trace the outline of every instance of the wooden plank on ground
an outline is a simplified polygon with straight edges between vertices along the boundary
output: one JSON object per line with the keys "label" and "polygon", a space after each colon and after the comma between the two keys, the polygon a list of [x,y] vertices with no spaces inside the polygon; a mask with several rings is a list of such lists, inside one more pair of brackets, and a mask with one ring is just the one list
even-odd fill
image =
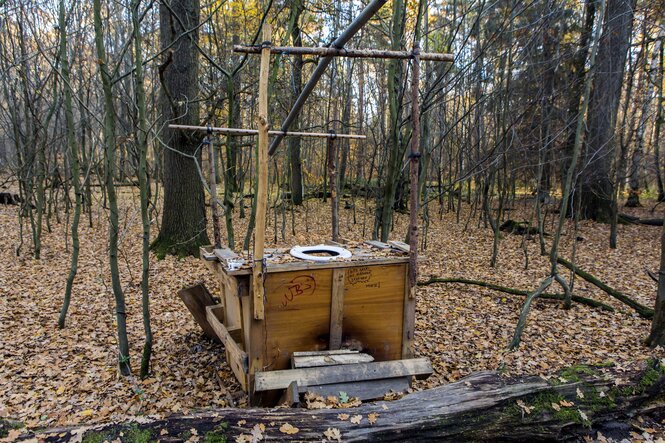
{"label": "wooden plank on ground", "polygon": [[344,349],[339,349],[337,350],[310,351],[297,351],[292,353],[293,358],[294,357],[317,356],[335,355],[344,354],[357,354],[360,352],[356,350]]}
{"label": "wooden plank on ground", "polygon": [[208,338],[215,340],[217,336],[214,330],[207,320],[206,307],[217,304],[203,283],[198,284],[178,290],[178,295],[184,303],[193,316],[195,320],[201,327]]}
{"label": "wooden plank on ground", "polygon": [[339,397],[343,391],[350,397],[356,397],[363,401],[370,400],[380,399],[384,398],[385,394],[392,392],[405,392],[409,387],[409,377],[399,377],[387,379],[369,380],[361,382],[352,382],[324,385],[307,387],[306,391],[313,392],[324,397],[333,396]]}
{"label": "wooden plank on ground", "polygon": [[209,323],[214,329],[216,334],[223,343],[227,352],[227,357],[228,363],[241,384],[245,389],[244,382],[249,365],[247,353],[244,352],[236,342],[226,328],[217,318],[217,317],[213,311],[219,307],[213,306],[206,307],[207,315],[207,319]]}
{"label": "wooden plank on ground", "polygon": [[412,359],[342,365],[312,368],[292,369],[255,373],[254,387],[255,391],[267,391],[287,388],[294,380],[300,388],[328,384],[342,383],[410,376],[415,376],[419,378],[427,378],[432,372],[432,366],[428,359],[424,358]]}
{"label": "wooden plank on ground", "polygon": [[399,241],[391,241],[393,240],[389,241],[388,242],[390,246],[403,252],[410,252],[410,246],[407,244],[403,242]]}
{"label": "wooden plank on ground", "polygon": [[374,359],[371,355],[363,353],[353,353],[349,354],[325,355],[292,357],[292,368],[298,368],[317,367],[337,365],[345,365],[359,363],[366,363],[374,361]]}
{"label": "wooden plank on ground", "polygon": [[345,278],[345,269],[334,269],[332,272],[332,292],[330,312],[330,322],[329,345],[329,349],[333,350],[340,348],[342,340],[344,308]]}
{"label": "wooden plank on ground", "polygon": [[376,240],[365,240],[364,243],[373,247],[380,249],[390,249],[390,245],[386,243]]}

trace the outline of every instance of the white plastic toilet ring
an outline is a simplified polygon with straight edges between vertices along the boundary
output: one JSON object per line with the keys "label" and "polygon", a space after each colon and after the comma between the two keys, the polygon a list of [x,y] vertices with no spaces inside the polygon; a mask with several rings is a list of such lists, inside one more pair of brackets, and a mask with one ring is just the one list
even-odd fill
{"label": "white plastic toilet ring", "polygon": [[[352,253],[346,249],[340,247],[321,244],[320,245],[308,246],[295,246],[290,250],[290,254],[295,257],[304,260],[308,260],[322,262],[338,259],[340,258],[344,259],[352,257]],[[331,254],[326,256],[311,255],[315,253],[326,253]]]}

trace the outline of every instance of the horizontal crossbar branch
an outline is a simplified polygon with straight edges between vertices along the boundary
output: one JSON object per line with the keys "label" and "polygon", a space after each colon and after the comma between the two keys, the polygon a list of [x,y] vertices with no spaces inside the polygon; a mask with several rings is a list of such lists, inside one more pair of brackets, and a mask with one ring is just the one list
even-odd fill
{"label": "horizontal crossbar branch", "polygon": [[[252,129],[231,128],[219,127],[213,127],[186,125],[170,124],[168,128],[182,130],[205,131],[219,132],[232,135],[247,136],[258,135],[258,130]],[[269,135],[277,136],[278,135],[283,136],[306,137],[329,138],[360,139],[366,139],[365,135],[350,134],[330,133],[302,132],[271,130],[268,131]]]}
{"label": "horizontal crossbar branch", "polygon": [[[271,54],[309,55],[324,56],[336,56],[356,58],[372,58],[395,59],[413,59],[413,53],[409,51],[376,50],[368,49],[339,49],[332,47],[303,47],[275,46],[271,48]],[[420,59],[424,61],[453,62],[454,58],[452,54],[442,53],[423,53],[420,53]],[[245,45],[233,45],[233,51],[238,53],[259,54],[261,51],[261,46]]]}

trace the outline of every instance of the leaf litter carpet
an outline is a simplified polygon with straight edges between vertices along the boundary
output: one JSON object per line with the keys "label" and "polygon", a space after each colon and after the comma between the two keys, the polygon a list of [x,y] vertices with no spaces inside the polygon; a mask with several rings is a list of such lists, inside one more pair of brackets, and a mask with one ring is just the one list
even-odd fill
{"label": "leaf litter carpet", "polygon": [[[58,330],[57,321],[70,262],[70,243],[65,215],[61,214],[61,223],[51,220],[52,233],[44,229],[41,260],[31,258],[29,232],[25,229],[20,257],[15,253],[19,240],[16,207],[0,206],[0,416],[20,420],[30,427],[48,427],[124,419],[144,415],[159,417],[207,408],[246,405],[246,399],[225,360],[222,346],[206,340],[175,292],[201,280],[216,294],[218,285],[197,258],[158,260],[151,254],[150,289],[154,344],[151,376],[146,379],[118,377],[116,368],[117,354],[115,314],[106,253],[106,217],[103,211],[94,212],[92,229],[83,216],[80,223],[81,253],[66,329]],[[650,322],[640,318],[629,308],[578,278],[573,292],[612,305],[617,312],[607,312],[577,304],[565,311],[557,301],[539,300],[533,305],[519,351],[506,352],[524,298],[463,284],[437,284],[419,287],[416,318],[416,354],[431,359],[435,372],[428,380],[416,383],[416,390],[454,381],[474,371],[497,370],[506,375],[539,374],[547,377],[561,368],[575,364],[612,363],[620,368],[631,368],[651,356],[665,357],[663,350],[650,351],[640,343],[649,333]],[[538,241],[525,240],[529,266],[527,270],[522,236],[505,235],[500,242],[497,267],[490,268],[493,234],[464,205],[458,224],[455,212],[439,214],[439,207],[432,206],[420,273],[421,281],[431,276],[476,279],[525,290],[534,290],[549,271],[547,258],[539,255]],[[619,226],[619,248],[614,250],[608,248],[609,226],[580,221],[576,261],[580,267],[646,305],[654,306],[656,286],[643,269],[658,270],[660,227]],[[141,226],[136,196],[123,192],[120,268],[126,302],[132,367],[138,373],[143,342],[140,285]],[[277,247],[320,243],[329,237],[330,213],[328,205],[311,200],[302,208],[275,214],[270,211],[266,240]],[[340,210],[340,236],[357,242],[371,237],[373,207],[357,200],[354,220],[353,209]],[[567,226],[562,240],[561,255],[570,259],[574,235],[572,225]],[[403,240],[409,215],[397,214],[392,239]],[[515,219],[531,218],[532,204],[517,202],[510,216]],[[236,238],[242,240],[248,220],[235,216]],[[159,220],[154,221],[151,234],[156,235]],[[547,221],[547,230],[553,230],[551,214]],[[647,210],[636,210],[631,213],[647,216]]]}

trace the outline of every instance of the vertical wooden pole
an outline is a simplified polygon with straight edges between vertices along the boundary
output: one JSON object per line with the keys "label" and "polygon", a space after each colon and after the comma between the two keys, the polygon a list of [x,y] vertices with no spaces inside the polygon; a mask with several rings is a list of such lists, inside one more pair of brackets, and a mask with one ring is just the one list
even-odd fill
{"label": "vertical wooden pole", "polygon": [[209,127],[208,130],[206,142],[207,142],[209,151],[210,175],[211,204],[212,212],[212,219],[214,239],[214,248],[221,248],[221,237],[219,219],[219,208],[217,195],[216,176],[216,163],[212,133],[212,127]]}
{"label": "vertical wooden pole", "polygon": [[269,128],[268,121],[268,86],[271,38],[271,26],[266,23],[263,28],[263,37],[260,66],[258,117],[258,149],[257,160],[258,164],[257,175],[256,218],[254,233],[254,259],[253,276],[254,318],[258,320],[264,319],[264,270],[265,264],[263,260],[264,254],[268,177],[268,132]]}
{"label": "vertical wooden pole", "polygon": [[411,184],[410,193],[409,246],[410,244],[409,272],[410,298],[415,298],[415,294],[417,279],[418,224],[419,188],[419,160],[421,156],[419,151],[420,137],[420,121],[419,96],[418,92],[419,88],[420,72],[420,49],[417,42],[413,48],[413,66],[411,92],[412,108],[412,132],[410,157],[410,180]]}
{"label": "vertical wooden pole", "polygon": [[[328,159],[328,166],[329,182],[331,198],[331,208],[332,230],[332,239],[335,243],[339,241],[339,218],[338,213],[337,178],[336,170],[337,150],[337,144],[336,137],[329,137],[327,141]],[[330,132],[334,134],[334,129]]]}

